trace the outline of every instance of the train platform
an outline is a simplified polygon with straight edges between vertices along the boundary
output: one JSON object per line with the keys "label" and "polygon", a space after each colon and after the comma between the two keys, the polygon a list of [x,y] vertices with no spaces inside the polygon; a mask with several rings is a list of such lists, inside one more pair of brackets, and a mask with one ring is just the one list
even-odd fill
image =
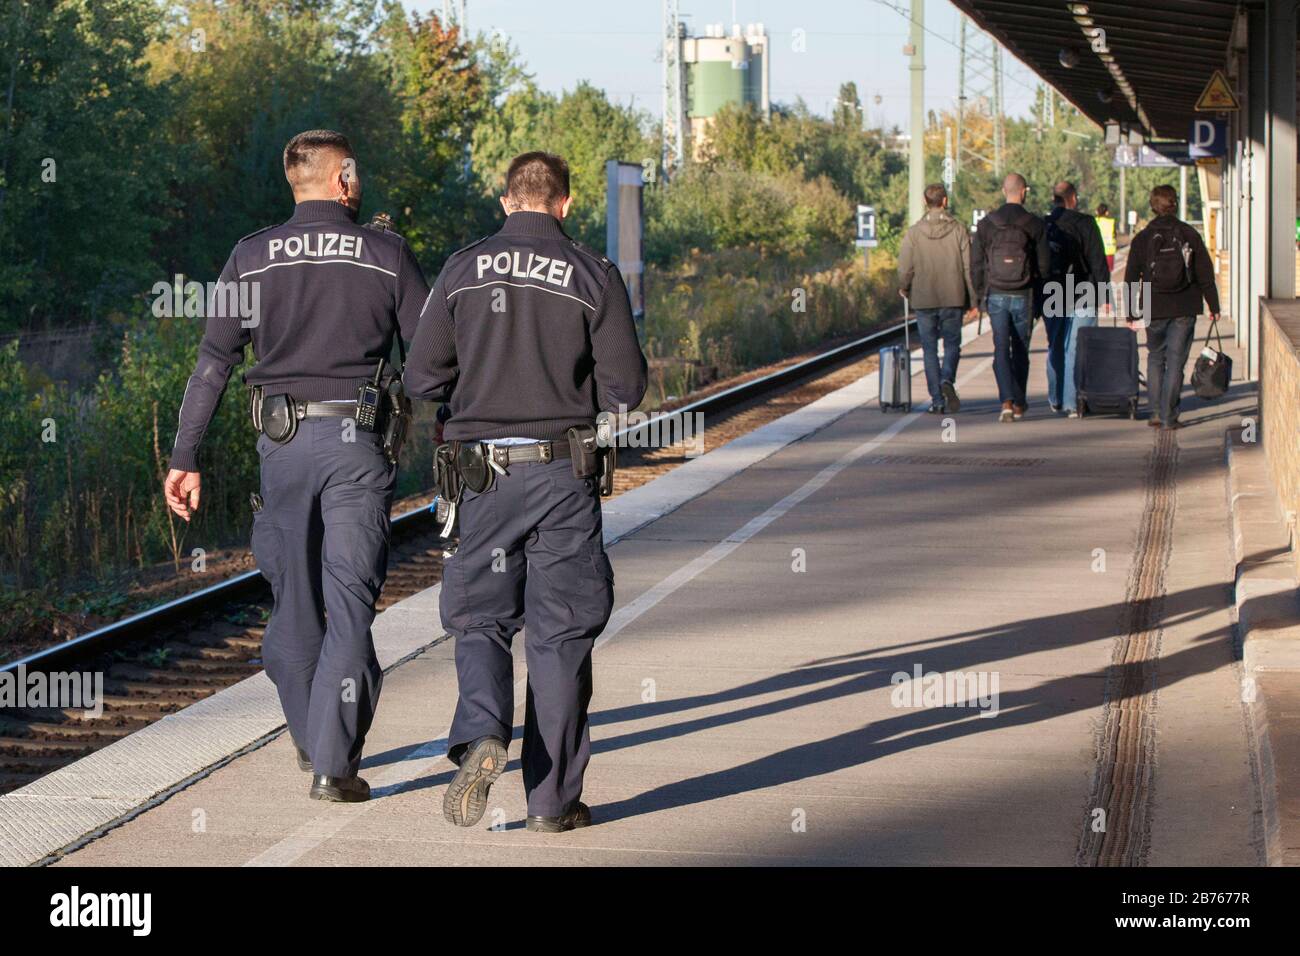
{"label": "train platform", "polygon": [[[584,792],[597,825],[559,836],[527,832],[516,741],[481,825],[461,830],[442,820],[441,795],[453,772],[444,755],[456,688],[451,645],[439,627],[436,588],[394,605],[375,625],[387,678],[363,768],[375,798],[359,806],[311,802],[288,737],[279,732],[273,690],[260,675],[0,800],[0,861],[73,865],[853,864],[1248,865],[1264,864],[1271,805],[1235,635],[1233,546],[1224,437],[1254,413],[1256,396],[1242,385],[1211,405],[1185,394],[1183,430],[1168,433],[1112,416],[1075,421],[1051,414],[1045,402],[1045,341],[1040,324],[1032,357],[1030,412],[1021,423],[999,424],[989,334],[968,341],[958,379],[964,407],[951,417],[880,412],[874,373],[605,504],[617,610],[594,655],[593,754]],[[523,641],[516,641],[518,699],[522,702]]]}

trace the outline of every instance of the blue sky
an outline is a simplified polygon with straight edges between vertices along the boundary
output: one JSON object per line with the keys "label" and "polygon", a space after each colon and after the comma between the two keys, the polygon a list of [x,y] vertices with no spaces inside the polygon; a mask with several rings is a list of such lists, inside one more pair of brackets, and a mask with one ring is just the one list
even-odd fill
{"label": "blue sky", "polygon": [[[776,102],[792,102],[800,96],[818,113],[827,114],[842,82],[856,81],[871,122],[907,128],[909,80],[903,46],[907,41],[908,20],[894,8],[907,9],[908,0],[728,0],[681,0],[681,11],[691,33],[702,33],[705,23],[731,23],[733,5],[738,23],[763,22],[773,39],[772,96]],[[467,0],[467,19],[472,32],[502,30],[520,52],[541,88],[558,93],[588,79],[621,103],[633,103],[658,118],[661,108],[659,46],[662,0]],[[957,94],[959,13],[948,0],[926,0],[926,109],[952,108]],[[1037,80],[1029,70],[1004,53],[1006,113],[1015,116],[1028,114]],[[409,10],[440,12],[443,0],[403,0]],[[806,31],[806,53],[793,52],[791,38],[794,29]]]}

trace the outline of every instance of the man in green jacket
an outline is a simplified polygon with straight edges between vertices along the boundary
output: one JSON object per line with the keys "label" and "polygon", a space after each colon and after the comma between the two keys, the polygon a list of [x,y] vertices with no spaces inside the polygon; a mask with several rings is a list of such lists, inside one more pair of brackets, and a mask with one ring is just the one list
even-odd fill
{"label": "man in green jacket", "polygon": [[[899,258],[900,295],[910,299],[916,313],[928,390],[932,400],[927,412],[934,414],[960,411],[960,401],[954,383],[960,355],[963,317],[973,318],[978,310],[970,266],[970,237],[948,210],[948,194],[943,184],[932,184],[925,189],[926,215],[908,230],[901,243]],[[941,336],[944,344],[942,368],[939,360],[938,343]]]}

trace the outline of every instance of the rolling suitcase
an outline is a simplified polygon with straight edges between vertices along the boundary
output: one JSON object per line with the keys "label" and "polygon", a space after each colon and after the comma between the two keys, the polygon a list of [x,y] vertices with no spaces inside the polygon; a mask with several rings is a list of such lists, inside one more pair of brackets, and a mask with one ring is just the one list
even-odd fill
{"label": "rolling suitcase", "polygon": [[904,326],[905,344],[901,346],[891,346],[881,349],[879,353],[879,404],[882,412],[899,409],[910,413],[912,404],[911,399],[910,342],[908,327],[910,320],[910,302],[905,298],[905,309]]}
{"label": "rolling suitcase", "polygon": [[1124,414],[1134,420],[1137,416],[1139,384],[1137,336],[1134,330],[1118,326],[1117,318],[1113,327],[1092,326],[1079,329],[1076,350],[1075,378],[1078,412],[1081,418],[1089,413],[1111,413]]}

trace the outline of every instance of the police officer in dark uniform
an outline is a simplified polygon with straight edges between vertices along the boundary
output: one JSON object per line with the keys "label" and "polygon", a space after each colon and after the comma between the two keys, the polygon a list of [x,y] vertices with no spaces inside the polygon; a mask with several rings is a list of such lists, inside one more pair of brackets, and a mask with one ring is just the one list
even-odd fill
{"label": "police officer in dark uniform", "polygon": [[589,452],[597,416],[637,407],[646,390],[646,369],[623,280],[614,263],[569,238],[560,225],[570,208],[568,164],[558,156],[537,152],[517,156],[508,169],[502,230],[450,256],[424,308],[403,379],[411,397],[449,401],[444,434],[462,470],[459,550],[445,563],[440,605],[443,626],[455,637],[459,699],[448,743],[448,757],[460,767],[444,796],[444,814],[454,825],[473,826],[484,814],[489,788],[505,768],[515,706],[511,640],[525,623],[528,678],[522,764],[530,830],[558,832],[589,824],[591,812],[579,800],[590,749],[587,709],[591,695],[591,651],[613,608],[613,572],[603,546],[598,477]]}
{"label": "police officer in dark uniform", "polygon": [[273,590],[274,607],[262,641],[265,669],[277,688],[302,769],[314,772],[311,798],[352,803],[369,798],[369,788],[357,773],[365,737],[372,721],[382,681],[370,630],[386,569],[390,509],[397,471],[381,435],[386,399],[381,360],[390,357],[395,335],[412,336],[429,289],[413,254],[401,236],[355,223],[362,190],[352,147],[342,134],[316,129],[296,135],[284,149],[284,170],[297,202],[291,219],[243,238],[234,248],[211,295],[196,367],[188,381],[164,492],[171,510],[187,521],[199,506],[198,446],[248,342],[258,361],[246,375],[261,464],[260,494],[254,496],[253,554]]}

